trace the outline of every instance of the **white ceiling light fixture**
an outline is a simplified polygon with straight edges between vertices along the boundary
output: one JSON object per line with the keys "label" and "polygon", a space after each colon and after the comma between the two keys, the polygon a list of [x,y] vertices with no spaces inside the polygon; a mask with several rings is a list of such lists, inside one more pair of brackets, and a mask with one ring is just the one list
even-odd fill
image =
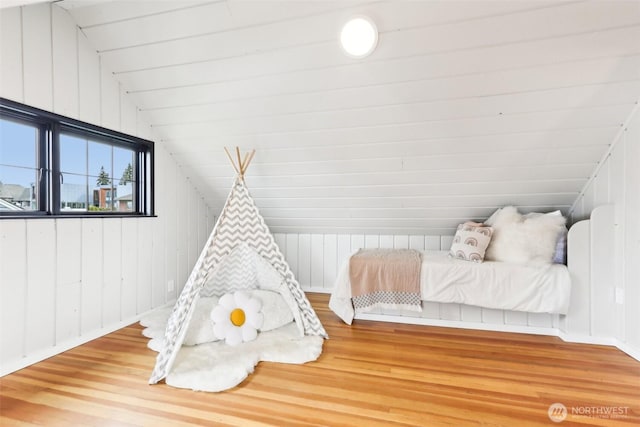
{"label": "white ceiling light fixture", "polygon": [[377,45],[378,37],[378,32],[376,27],[372,20],[365,16],[356,16],[349,20],[342,28],[340,35],[341,46],[346,54],[354,58],[363,58],[371,54]]}

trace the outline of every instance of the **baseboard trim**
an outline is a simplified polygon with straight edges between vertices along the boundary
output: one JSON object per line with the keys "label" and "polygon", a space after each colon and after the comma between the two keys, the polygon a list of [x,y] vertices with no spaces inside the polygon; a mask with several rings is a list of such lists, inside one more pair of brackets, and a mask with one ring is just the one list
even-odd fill
{"label": "baseboard trim", "polygon": [[615,346],[619,349],[627,354],[636,360],[640,361],[640,349],[638,348],[633,347],[627,343],[619,341],[620,340],[615,340],[616,342]]}
{"label": "baseboard trim", "polygon": [[301,286],[303,291],[306,293],[306,292],[313,293],[330,294],[332,291],[332,289],[328,288],[317,287],[305,286]]}

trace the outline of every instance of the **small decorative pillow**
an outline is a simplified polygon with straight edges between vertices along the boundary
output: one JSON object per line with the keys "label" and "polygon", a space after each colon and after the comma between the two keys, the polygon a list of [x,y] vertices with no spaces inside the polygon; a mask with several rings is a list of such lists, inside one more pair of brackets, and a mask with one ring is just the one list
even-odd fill
{"label": "small decorative pillow", "polygon": [[567,239],[568,231],[565,227],[559,234],[556,242],[556,246],[555,251],[552,262],[559,264],[567,264]]}
{"label": "small decorative pillow", "polygon": [[486,249],[490,242],[493,232],[492,227],[483,226],[476,223],[465,223],[459,225],[449,252],[449,256],[459,259],[481,263],[483,262]]}

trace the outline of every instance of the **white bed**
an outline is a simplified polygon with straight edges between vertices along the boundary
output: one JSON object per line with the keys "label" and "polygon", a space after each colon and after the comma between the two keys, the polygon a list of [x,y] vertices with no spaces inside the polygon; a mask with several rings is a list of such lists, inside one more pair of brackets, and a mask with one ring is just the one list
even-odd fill
{"label": "white bed", "polygon": [[[465,304],[486,308],[539,313],[567,314],[569,306],[571,283],[570,275],[566,266],[561,264],[547,264],[529,265],[489,261],[477,263],[450,258],[447,251],[424,251],[420,279],[422,301]],[[347,259],[339,270],[329,304],[330,309],[346,323],[351,324],[356,313],[351,302],[351,287],[349,279],[349,263]]]}

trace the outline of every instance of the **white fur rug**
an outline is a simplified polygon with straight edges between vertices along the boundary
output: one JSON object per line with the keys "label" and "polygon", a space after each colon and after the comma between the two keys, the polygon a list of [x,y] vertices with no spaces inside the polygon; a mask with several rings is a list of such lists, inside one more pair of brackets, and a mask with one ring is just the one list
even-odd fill
{"label": "white fur rug", "polygon": [[[172,369],[166,379],[166,384],[180,388],[185,388],[201,391],[218,392],[232,388],[239,384],[253,372],[255,366],[261,361],[300,364],[316,360],[322,352],[323,338],[318,336],[305,336],[300,339],[295,323],[291,322],[279,328],[266,332],[260,332],[256,340],[235,346],[228,346],[222,340],[191,346],[183,346],[177,356]],[[156,311],[139,322],[147,328],[142,332],[144,336],[151,338],[148,347],[155,351],[160,351],[166,323],[171,309]]]}

